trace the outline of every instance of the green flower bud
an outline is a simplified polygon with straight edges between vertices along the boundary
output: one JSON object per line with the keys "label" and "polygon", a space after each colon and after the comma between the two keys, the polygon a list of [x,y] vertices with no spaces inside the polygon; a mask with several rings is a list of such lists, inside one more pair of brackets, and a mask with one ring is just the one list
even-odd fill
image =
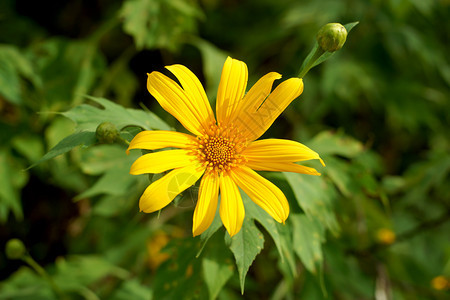
{"label": "green flower bud", "polygon": [[14,239],[9,240],[6,245],[5,252],[8,259],[20,259],[25,255],[26,251],[26,249],[22,241],[18,239],[14,238]]}
{"label": "green flower bud", "polygon": [[115,125],[110,122],[104,122],[100,124],[99,124],[96,130],[96,136],[97,140],[101,143],[110,144],[114,143],[117,138],[119,137],[119,133]]}
{"label": "green flower bud", "polygon": [[320,47],[325,51],[334,52],[342,48],[346,40],[347,35],[347,31],[344,26],[338,23],[328,23],[322,27],[319,31],[317,35],[317,40]]}

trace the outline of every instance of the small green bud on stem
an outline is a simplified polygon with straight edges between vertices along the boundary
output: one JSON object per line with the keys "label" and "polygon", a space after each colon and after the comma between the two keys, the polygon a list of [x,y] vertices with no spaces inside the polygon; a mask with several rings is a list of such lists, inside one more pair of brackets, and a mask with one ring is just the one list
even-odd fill
{"label": "small green bud on stem", "polygon": [[322,27],[319,31],[317,35],[317,41],[320,47],[325,51],[330,52],[334,52],[342,48],[346,40],[347,36],[347,31],[344,26],[338,23],[328,23]]}
{"label": "small green bud on stem", "polygon": [[323,26],[319,31],[317,35],[317,40],[313,48],[308,55],[300,68],[298,75],[299,78],[303,78],[309,71],[312,68],[322,63],[328,59],[338,50],[342,48],[346,40],[348,32],[355,26],[360,22],[354,22],[347,24],[344,26],[338,23],[330,23]]}
{"label": "small green bud on stem", "polygon": [[12,260],[21,259],[26,253],[26,249],[22,241],[18,239],[14,238],[14,239],[9,240],[6,245],[5,252],[8,259],[14,259]]}
{"label": "small green bud on stem", "polygon": [[96,136],[97,140],[101,143],[110,144],[114,143],[119,137],[119,133],[115,125],[110,122],[104,122],[100,124],[99,124],[96,130]]}

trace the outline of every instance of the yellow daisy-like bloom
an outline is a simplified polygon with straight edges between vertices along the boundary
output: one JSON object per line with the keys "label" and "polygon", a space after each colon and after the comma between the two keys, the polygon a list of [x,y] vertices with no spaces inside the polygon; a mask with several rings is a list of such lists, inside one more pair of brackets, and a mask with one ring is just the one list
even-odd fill
{"label": "yellow daisy-like bloom", "polygon": [[304,145],[294,141],[277,139],[256,140],[265,132],[290,103],[303,92],[303,81],[299,78],[291,78],[281,83],[272,91],[273,81],[282,78],[280,74],[272,72],[264,76],[246,93],[248,74],[246,63],[228,57],[224,65],[216,101],[216,118],[214,115],[205,92],[198,78],[187,68],[181,65],[174,65],[165,67],[175,75],[181,85],[161,73],[155,71],[148,75],[147,88],[163,108],[175,117],[192,135],[171,131],[142,131],[132,140],[127,151],[134,149],[142,149],[153,150],[165,148],[178,148],[146,154],[137,159],[131,167],[130,174],[158,173],[173,170],[148,186],[139,201],[140,210],[147,213],[158,211],[167,205],[179,194],[194,184],[201,177],[198,199],[193,218],[193,235],[197,236],[204,232],[213,221],[218,203],[219,190],[221,197],[219,211],[221,219],[231,237],[241,229],[245,214],[239,187],[257,204],[273,217],[277,222],[284,223],[289,214],[289,204],[283,192],[277,187],[254,171],[285,171],[316,175],[320,175],[315,169],[299,165],[294,162],[317,159],[323,163],[318,154]]}

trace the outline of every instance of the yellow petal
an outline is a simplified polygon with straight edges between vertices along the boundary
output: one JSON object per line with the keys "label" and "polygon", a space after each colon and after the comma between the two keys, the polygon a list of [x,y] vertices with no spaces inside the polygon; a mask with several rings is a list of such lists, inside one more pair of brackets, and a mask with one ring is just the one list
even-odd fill
{"label": "yellow petal", "polygon": [[193,236],[197,236],[201,234],[210,226],[214,219],[217,207],[218,200],[219,186],[219,177],[216,173],[210,172],[204,175],[200,184],[198,200],[194,213],[193,220]]}
{"label": "yellow petal", "polygon": [[313,168],[308,167],[289,162],[272,162],[252,160],[247,162],[246,166],[254,170],[261,171],[265,171],[288,172],[292,172],[310,175],[320,176],[321,174]]}
{"label": "yellow petal", "polygon": [[221,197],[219,212],[223,223],[230,236],[233,236],[240,231],[245,216],[245,212],[241,196],[238,188],[236,184],[229,175],[224,175],[220,174],[219,181]]}
{"label": "yellow petal", "polygon": [[158,180],[152,183],[144,192],[140,199],[139,206],[141,211],[148,213],[160,210],[167,205],[179,194],[191,186],[201,177],[204,172],[205,168],[199,168],[198,165],[192,165],[174,170]]}
{"label": "yellow petal", "polygon": [[319,159],[323,163],[318,153],[304,145],[295,141],[279,139],[265,139],[252,142],[242,153],[249,161],[286,162],[295,162],[315,159]]}
{"label": "yellow petal", "polygon": [[273,217],[277,222],[284,223],[289,214],[289,205],[285,196],[281,190],[269,181],[247,167],[242,167],[234,170],[231,174],[232,178],[245,193],[257,204]]}
{"label": "yellow petal", "polygon": [[152,150],[170,147],[177,148],[186,148],[192,145],[196,141],[195,137],[190,135],[178,132],[172,131],[142,131],[135,136],[132,140],[127,150],[127,155],[131,149],[141,149]]}
{"label": "yellow petal", "polygon": [[205,128],[209,125],[208,121],[209,115],[202,115],[202,110],[197,105],[197,101],[193,102],[193,100],[188,97],[186,93],[176,82],[159,72],[154,71],[148,75],[147,87],[149,91],[164,109],[175,117],[189,131],[196,135],[200,135],[204,128]]}
{"label": "yellow petal", "polygon": [[232,116],[231,121],[232,122],[237,125],[243,130],[249,127],[252,128],[251,124],[243,123],[245,117],[246,121],[245,115],[258,108],[263,102],[271,92],[274,81],[281,78],[281,74],[274,72],[270,72],[264,76],[259,79],[252,87],[244,97],[238,104],[235,112]]}
{"label": "yellow petal", "polygon": [[[278,85],[272,93],[264,100],[262,104],[258,104],[261,97],[255,97],[255,103],[243,108],[239,113],[238,119],[234,122],[245,132],[246,136],[249,141],[255,140],[261,136],[272,124],[275,120],[286,108],[290,103],[302,93],[303,89],[303,81],[299,78],[291,78]],[[261,94],[266,96],[265,90],[261,89]]]}
{"label": "yellow petal", "polygon": [[131,167],[130,174],[135,175],[150,173],[160,173],[169,170],[177,168],[185,167],[194,163],[195,157],[188,154],[191,150],[178,149],[174,150],[169,150],[152,153],[147,154],[143,155],[136,160]]}
{"label": "yellow petal", "polygon": [[248,72],[246,64],[244,62],[228,57],[223,67],[222,73],[217,96],[216,105],[217,121],[221,123],[226,123],[235,110],[238,103],[244,96],[247,84],[248,76]]}
{"label": "yellow petal", "polygon": [[199,110],[200,114],[204,119],[202,119],[202,124],[208,124],[215,121],[214,115],[210,104],[204,89],[197,77],[186,67],[182,65],[173,65],[165,67],[174,74],[182,85],[183,89],[190,100],[195,106]]}

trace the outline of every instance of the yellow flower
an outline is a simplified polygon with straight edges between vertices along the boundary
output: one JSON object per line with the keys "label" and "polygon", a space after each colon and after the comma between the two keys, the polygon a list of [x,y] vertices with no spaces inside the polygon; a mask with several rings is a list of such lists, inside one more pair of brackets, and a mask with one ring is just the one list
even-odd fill
{"label": "yellow flower", "polygon": [[299,78],[291,78],[281,83],[272,91],[273,81],[282,78],[280,74],[272,72],[264,76],[245,94],[248,75],[246,63],[228,57],[224,65],[217,96],[215,117],[205,92],[198,78],[187,68],[181,65],[174,65],[165,67],[175,75],[181,85],[159,72],[148,74],[147,88],[163,108],[175,117],[192,135],[170,131],[142,131],[132,140],[127,151],[134,149],[142,149],[153,150],[167,148],[178,148],[146,154],[137,159],[131,167],[130,174],[158,173],[173,170],[149,186],[140,198],[140,210],[147,213],[158,211],[167,205],[179,194],[194,184],[201,176],[198,199],[193,218],[193,235],[197,236],[204,232],[213,221],[218,203],[219,190],[221,197],[219,211],[221,219],[231,237],[241,229],[245,214],[239,187],[256,203],[280,223],[284,223],[289,213],[289,204],[283,192],[277,187],[254,171],[285,171],[316,175],[320,175],[315,169],[299,165],[294,162],[318,159],[323,163],[318,154],[307,147],[295,141],[276,139],[268,139],[256,141],[271,125],[290,103],[303,92],[303,81]]}
{"label": "yellow flower", "polygon": [[395,233],[391,230],[386,228],[380,228],[376,233],[376,238],[379,243],[389,245],[395,242],[396,237]]}

